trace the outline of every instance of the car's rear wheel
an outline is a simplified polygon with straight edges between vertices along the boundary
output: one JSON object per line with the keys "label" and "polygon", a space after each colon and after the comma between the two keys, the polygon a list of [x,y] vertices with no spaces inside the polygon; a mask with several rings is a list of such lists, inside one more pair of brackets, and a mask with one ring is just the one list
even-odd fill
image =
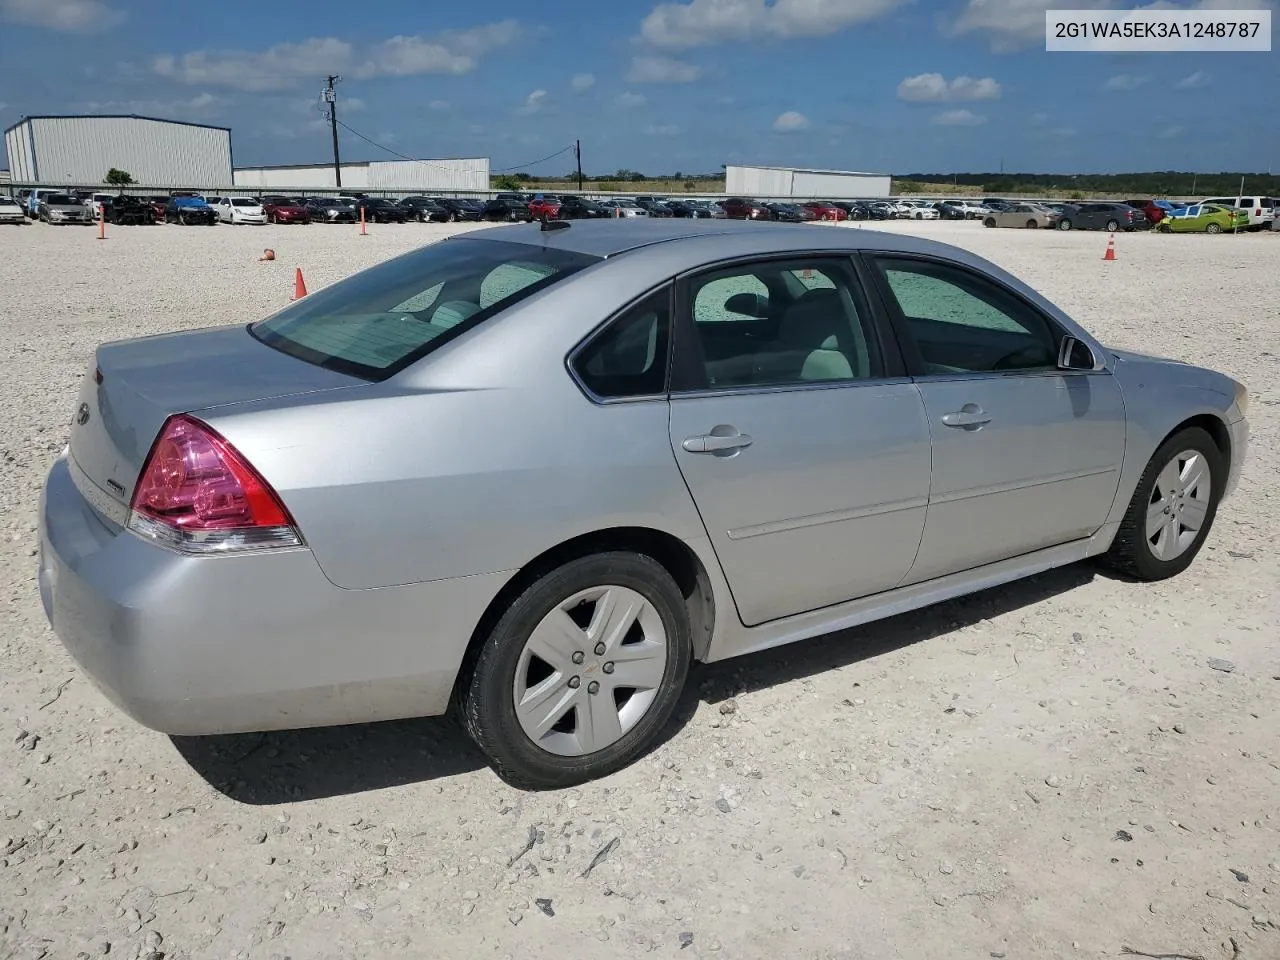
{"label": "car's rear wheel", "polygon": [[532,582],[503,613],[459,683],[459,705],[464,726],[501,775],[513,785],[536,789],[565,787],[606,775],[631,763],[653,744],[676,707],[691,661],[691,631],[682,594],[669,573],[651,557],[628,552],[608,552],[571,561]]}
{"label": "car's rear wheel", "polygon": [[1116,232],[1120,229],[1118,221],[1112,219],[1107,221],[1105,226],[1107,231],[1112,233]]}
{"label": "car's rear wheel", "polygon": [[1039,224],[1035,219],[1030,219],[1026,221],[1026,228],[1031,229],[1039,229]]}
{"label": "car's rear wheel", "polygon": [[1209,223],[1206,227],[1206,233],[1213,234],[1220,234],[1222,231],[1222,227],[1216,223]]}
{"label": "car's rear wheel", "polygon": [[1106,559],[1113,567],[1140,580],[1153,581],[1173,576],[1185,570],[1197,555],[1212,525],[1226,477],[1222,454],[1211,436],[1201,428],[1191,427],[1180,431],[1166,440],[1154,454],[1140,480]]}
{"label": "car's rear wheel", "polygon": [[988,228],[993,228],[996,226],[996,222],[993,217],[989,217],[984,220],[984,226]]}

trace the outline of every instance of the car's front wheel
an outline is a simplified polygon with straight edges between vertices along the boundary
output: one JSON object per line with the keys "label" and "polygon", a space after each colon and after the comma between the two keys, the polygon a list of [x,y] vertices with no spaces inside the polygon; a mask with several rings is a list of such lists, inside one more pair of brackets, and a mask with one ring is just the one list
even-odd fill
{"label": "car's front wheel", "polygon": [[1219,234],[1222,232],[1222,228],[1219,224],[1210,222],[1206,227],[1206,233],[1211,234]]}
{"label": "car's front wheel", "polygon": [[1058,224],[1058,229],[1064,231],[1068,231],[1072,229],[1072,222],[1068,219],[1061,219]]}
{"label": "car's front wheel", "polygon": [[996,223],[995,218],[989,217],[984,220],[984,226],[988,228],[992,228],[996,227]]}
{"label": "car's front wheel", "polygon": [[1119,231],[1119,222],[1113,219],[1108,221],[1105,226],[1107,231],[1113,233]]}
{"label": "car's front wheel", "polygon": [[1223,456],[1210,434],[1198,427],[1191,427],[1180,431],[1167,439],[1154,454],[1140,480],[1106,559],[1115,568],[1140,580],[1151,581],[1168,578],[1184,571],[1197,555],[1212,525],[1226,476]]}
{"label": "car's front wheel", "polygon": [[692,648],[690,627],[683,596],[669,573],[651,557],[629,552],[610,552],[578,558],[540,577],[523,590],[501,616],[459,683],[459,704],[464,726],[501,775],[515,786],[537,789],[565,787],[601,777],[628,765],[652,746],[675,709],[688,672]]}

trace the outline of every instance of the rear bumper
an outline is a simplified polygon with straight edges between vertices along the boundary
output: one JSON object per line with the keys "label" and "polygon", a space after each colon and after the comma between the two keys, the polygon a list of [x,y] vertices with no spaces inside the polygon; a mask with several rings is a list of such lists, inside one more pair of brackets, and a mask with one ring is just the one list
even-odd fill
{"label": "rear bumper", "polygon": [[325,578],[309,549],[283,550],[229,557],[188,557],[157,547],[114,525],[91,506],[72,482],[65,455],[53,465],[41,495],[38,581],[45,612],[63,645],[106,696],[136,721],[167,734],[198,735],[307,727],[441,714],[447,709],[457,671],[475,625],[509,574],[500,573],[373,590],[342,590]]}

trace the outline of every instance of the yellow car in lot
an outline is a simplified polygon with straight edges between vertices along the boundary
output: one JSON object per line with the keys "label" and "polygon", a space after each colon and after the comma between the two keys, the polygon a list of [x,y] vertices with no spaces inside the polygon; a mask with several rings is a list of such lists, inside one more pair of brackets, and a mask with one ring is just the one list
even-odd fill
{"label": "yellow car in lot", "polygon": [[1191,233],[1196,232],[1216,234],[1237,228],[1246,228],[1249,223],[1248,212],[1211,204],[1197,204],[1172,211],[1156,225],[1157,232],[1166,233]]}

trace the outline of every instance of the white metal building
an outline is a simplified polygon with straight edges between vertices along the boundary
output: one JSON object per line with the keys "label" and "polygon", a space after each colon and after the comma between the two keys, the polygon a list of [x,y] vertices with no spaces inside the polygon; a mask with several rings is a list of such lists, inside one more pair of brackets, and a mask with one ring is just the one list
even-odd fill
{"label": "white metal building", "polygon": [[[460,193],[489,191],[490,187],[490,162],[488,158],[439,159],[359,162],[341,164],[342,189],[361,190],[416,191]],[[234,172],[234,185],[239,188],[298,191],[336,189],[333,164],[295,165],[238,168]]]}
{"label": "white metal building", "polygon": [[111,167],[127,171],[138,184],[150,187],[194,187],[231,184],[233,163],[229,128],[131,115],[103,115],[99,116],[28,116],[5,131],[5,145],[13,181],[18,182],[73,186],[89,186],[101,183]]}
{"label": "white metal building", "polygon": [[766,198],[847,199],[889,197],[891,189],[891,177],[886,174],[830,170],[766,166],[726,165],[726,194]]}

